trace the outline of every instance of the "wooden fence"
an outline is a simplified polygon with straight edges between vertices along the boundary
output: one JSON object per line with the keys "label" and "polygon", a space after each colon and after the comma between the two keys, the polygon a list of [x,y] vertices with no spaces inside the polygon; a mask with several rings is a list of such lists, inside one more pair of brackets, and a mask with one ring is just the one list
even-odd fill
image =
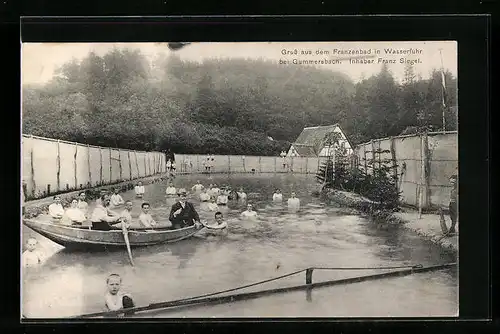
{"label": "wooden fence", "polygon": [[55,193],[115,183],[153,175],[165,172],[165,154],[157,152],[146,152],[120,149],[108,147],[101,147],[28,135],[22,135],[22,190],[28,199],[40,198]]}
{"label": "wooden fence", "polygon": [[[403,203],[425,209],[429,209],[448,204],[450,197],[451,187],[449,183],[449,177],[454,174],[458,174],[458,134],[455,130],[448,132],[436,132],[379,139],[358,145],[355,150],[358,160],[358,165],[368,173],[373,172],[373,168],[377,168],[377,160],[394,160],[398,179],[398,185],[401,192]],[[376,162],[372,164],[368,162]]]}
{"label": "wooden fence", "polygon": [[[217,155],[213,155],[213,166],[209,170],[214,173],[286,173],[290,172],[302,174],[316,173],[322,162],[326,161],[326,158],[310,157],[289,157],[253,156]],[[195,155],[175,154],[176,168],[178,172],[185,173],[200,173],[206,171],[204,162],[207,162],[208,155]]]}

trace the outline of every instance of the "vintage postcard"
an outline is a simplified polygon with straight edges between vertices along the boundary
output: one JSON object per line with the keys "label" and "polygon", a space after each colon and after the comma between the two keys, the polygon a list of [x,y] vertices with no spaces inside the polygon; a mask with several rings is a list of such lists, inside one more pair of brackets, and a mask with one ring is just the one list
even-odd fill
{"label": "vintage postcard", "polygon": [[360,42],[130,43],[22,43],[22,167],[21,308],[22,319],[116,318],[349,317],[431,317],[458,316],[458,222],[457,43],[452,41]]}

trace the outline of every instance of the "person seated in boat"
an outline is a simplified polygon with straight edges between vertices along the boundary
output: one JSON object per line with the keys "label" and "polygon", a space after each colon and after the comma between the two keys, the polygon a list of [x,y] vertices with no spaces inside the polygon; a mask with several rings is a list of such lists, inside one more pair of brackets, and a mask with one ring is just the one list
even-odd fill
{"label": "person seated in boat", "polygon": [[116,224],[115,227],[120,228],[121,228],[123,223],[127,229],[131,227],[132,219],[131,212],[133,208],[133,204],[132,201],[128,200],[126,202],[125,200],[125,205],[124,210],[120,213],[121,223]]}
{"label": "person seated in boat", "polygon": [[157,223],[149,212],[150,208],[150,204],[147,202],[145,202],[141,204],[142,213],[139,216],[139,220],[140,224],[144,227],[151,228],[156,227]]}
{"label": "person seated in boat", "polygon": [[238,192],[237,191],[238,197],[238,199],[243,200],[245,200],[247,198],[247,194],[244,191],[242,187],[241,186]]}
{"label": "person seated in boat", "polygon": [[217,205],[223,205],[223,206],[227,205],[228,201],[228,196],[225,190],[224,189],[217,197]]}
{"label": "person seated in boat", "polygon": [[53,198],[53,203],[49,205],[48,210],[51,217],[55,219],[61,219],[63,216],[65,211],[61,203],[61,197],[57,195],[56,194]]}
{"label": "person seated in boat", "polygon": [[111,207],[117,207],[122,205],[126,203],[125,202],[122,197],[119,193],[119,189],[115,187],[113,195],[111,195],[110,202]]}
{"label": "person seated in boat", "polygon": [[78,207],[78,201],[76,198],[71,201],[70,207],[66,209],[64,214],[62,218],[61,219],[61,223],[68,226],[75,225],[79,225],[81,226],[87,219],[85,216],[84,212],[80,209]]}
{"label": "person seated in boat", "polygon": [[108,191],[105,189],[101,189],[100,192],[99,196],[96,200],[96,205],[103,205],[102,200],[102,198],[103,196],[108,194]]}
{"label": "person seated in boat", "polygon": [[172,228],[175,229],[183,228],[189,226],[196,225],[197,227],[201,225],[199,216],[193,204],[187,201],[187,195],[186,191],[180,191],[178,194],[178,202],[173,204],[170,211],[169,219],[172,224]]}
{"label": "person seated in boat", "polygon": [[134,189],[136,196],[137,197],[142,198],[144,196],[145,190],[145,189],[141,181],[139,181],[135,187]]}
{"label": "person seated in boat", "polygon": [[172,196],[177,194],[177,189],[174,187],[172,182],[169,182],[168,186],[167,187],[165,192],[167,196]]}
{"label": "person seated in boat", "polygon": [[206,189],[202,189],[204,190],[200,193],[199,197],[201,202],[209,202],[211,197],[207,192],[207,190]]}
{"label": "person seated in boat", "polygon": [[204,187],[200,182],[198,179],[195,185],[193,185],[192,190],[196,192],[201,192],[204,188]]}
{"label": "person seated in boat", "polygon": [[[115,311],[122,310],[135,307],[135,304],[130,294],[120,291],[122,282],[121,276],[117,274],[110,274],[106,280],[107,287],[107,291],[104,298],[107,311]],[[124,312],[124,315],[129,315],[134,312]]]}
{"label": "person seated in boat", "polygon": [[81,192],[78,196],[78,203],[77,207],[84,213],[87,218],[88,215],[88,204],[86,201],[86,196],[85,192]]}
{"label": "person seated in boat", "polygon": [[277,202],[281,202],[283,199],[283,197],[280,189],[276,189],[273,195],[273,201]]}
{"label": "person seated in boat", "polygon": [[300,207],[300,200],[296,197],[296,193],[295,192],[291,192],[291,197],[288,199],[287,203],[289,208],[295,209],[299,209]]}
{"label": "person seated in boat", "polygon": [[23,268],[31,267],[35,267],[38,266],[44,262],[45,258],[42,253],[38,250],[36,249],[38,244],[37,240],[33,238],[29,238],[26,243],[26,249],[23,253],[21,259],[21,263]]}
{"label": "person seated in boat", "polygon": [[256,211],[253,210],[253,206],[252,204],[248,204],[247,206],[247,210],[243,211],[241,214],[242,217],[255,217],[257,215]]}
{"label": "person seated in boat", "polygon": [[121,222],[120,216],[114,213],[113,211],[109,210],[110,200],[110,195],[104,195],[99,199],[101,199],[100,204],[97,204],[92,213],[91,218],[92,225],[92,229],[96,230],[100,230],[107,231],[112,229],[112,225],[115,225]]}

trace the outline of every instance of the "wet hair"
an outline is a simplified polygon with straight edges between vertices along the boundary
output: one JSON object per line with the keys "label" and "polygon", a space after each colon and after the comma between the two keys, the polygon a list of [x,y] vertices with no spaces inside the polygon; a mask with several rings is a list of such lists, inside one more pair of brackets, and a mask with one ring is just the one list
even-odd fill
{"label": "wet hair", "polygon": [[71,203],[74,201],[78,202],[79,199],[76,197],[74,198],[72,198],[70,202]]}
{"label": "wet hair", "polygon": [[217,217],[218,215],[223,216],[222,212],[218,211],[217,211],[214,216]]}
{"label": "wet hair", "polygon": [[148,202],[144,202],[141,204],[141,208],[145,208],[143,207],[147,205],[148,206],[150,206],[150,203]]}
{"label": "wet hair", "polygon": [[134,203],[130,200],[126,200],[125,203],[125,204],[128,203]]}
{"label": "wet hair", "polygon": [[56,195],[53,197],[53,201],[54,200],[57,198],[61,199],[62,198],[58,195]]}
{"label": "wet hair", "polygon": [[86,195],[86,193],[85,192],[81,192],[77,195],[79,196],[83,195],[81,194]]}
{"label": "wet hair", "polygon": [[109,281],[112,277],[116,277],[119,278],[121,284],[122,279],[120,275],[115,273],[113,273],[109,275],[106,280],[106,283],[109,283]]}

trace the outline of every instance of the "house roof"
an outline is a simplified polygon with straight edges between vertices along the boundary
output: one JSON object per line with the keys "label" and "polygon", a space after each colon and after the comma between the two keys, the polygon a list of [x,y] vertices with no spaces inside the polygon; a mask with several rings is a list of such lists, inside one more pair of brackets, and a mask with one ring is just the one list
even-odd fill
{"label": "house roof", "polygon": [[314,147],[310,145],[303,145],[295,143],[293,145],[294,150],[298,153],[299,156],[304,157],[317,157],[317,153],[315,151]]}
{"label": "house roof", "polygon": [[299,144],[311,146],[317,145],[318,141],[322,141],[326,134],[332,132],[335,128],[339,126],[337,123],[333,125],[325,126],[307,127],[303,129],[303,130],[293,144]]}

